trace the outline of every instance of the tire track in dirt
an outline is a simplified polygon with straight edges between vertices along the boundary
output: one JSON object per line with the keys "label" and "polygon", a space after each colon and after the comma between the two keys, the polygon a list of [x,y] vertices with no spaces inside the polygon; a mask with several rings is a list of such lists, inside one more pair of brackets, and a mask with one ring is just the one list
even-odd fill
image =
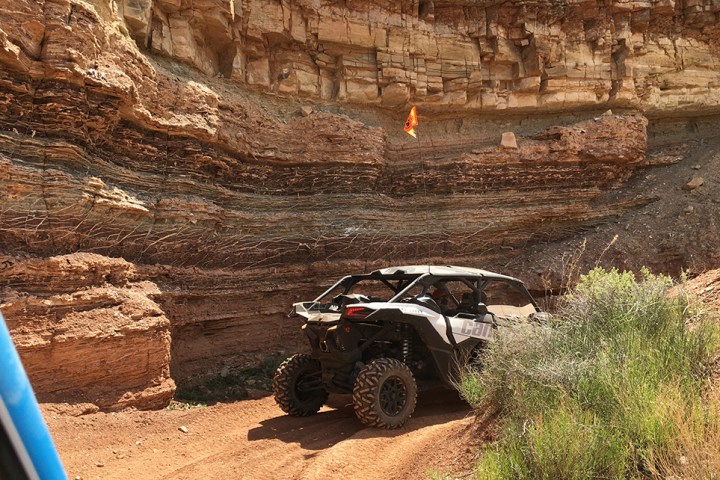
{"label": "tire track in dirt", "polygon": [[[79,476],[83,479],[125,479],[130,475],[150,479],[250,479],[307,480],[333,478],[374,479],[427,478],[428,469],[459,471],[468,460],[467,446],[472,441],[473,421],[470,410],[455,392],[433,391],[419,396],[416,412],[406,426],[397,430],[385,430],[363,427],[344,397],[340,397],[341,408],[324,407],[317,416],[300,418],[283,415],[271,397],[180,411],[98,413],[77,417],[55,413],[46,406],[44,412],[69,477]],[[180,431],[179,426],[187,426],[187,434]]]}

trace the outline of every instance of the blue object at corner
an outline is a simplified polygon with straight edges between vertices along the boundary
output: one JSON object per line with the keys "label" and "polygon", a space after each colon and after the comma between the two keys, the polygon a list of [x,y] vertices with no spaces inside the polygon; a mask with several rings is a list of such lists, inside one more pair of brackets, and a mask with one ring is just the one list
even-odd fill
{"label": "blue object at corner", "polygon": [[46,480],[63,480],[67,478],[48,430],[40,411],[34,394],[19,357],[15,349],[4,320],[0,313],[0,429],[4,430],[4,445],[0,445],[0,449],[7,450],[0,453],[0,460],[9,464],[0,464],[0,478],[3,471],[12,478],[24,478]]}

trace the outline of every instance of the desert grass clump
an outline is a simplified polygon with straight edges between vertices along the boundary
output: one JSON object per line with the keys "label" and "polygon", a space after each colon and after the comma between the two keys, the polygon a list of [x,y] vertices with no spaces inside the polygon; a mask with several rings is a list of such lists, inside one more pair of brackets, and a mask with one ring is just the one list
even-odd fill
{"label": "desert grass clump", "polygon": [[522,423],[510,421],[506,426],[503,439],[494,446],[486,450],[477,467],[476,477],[483,479],[564,479],[621,478],[629,454],[627,446],[620,435],[607,427],[597,416],[581,408],[576,402],[569,400]]}
{"label": "desert grass clump", "polygon": [[481,373],[466,372],[462,380],[472,395],[465,396],[479,408],[499,410],[503,416],[503,429],[499,441],[487,450],[478,464],[478,478],[634,478],[654,475],[661,478],[681,461],[676,458],[690,458],[684,452],[702,450],[700,438],[714,439],[719,417],[701,406],[707,403],[707,367],[720,348],[720,338],[717,325],[683,293],[667,295],[673,283],[669,278],[644,271],[638,276],[632,273],[597,268],[580,277],[578,285],[561,300],[558,313],[548,325],[527,324],[504,328],[486,352]]}

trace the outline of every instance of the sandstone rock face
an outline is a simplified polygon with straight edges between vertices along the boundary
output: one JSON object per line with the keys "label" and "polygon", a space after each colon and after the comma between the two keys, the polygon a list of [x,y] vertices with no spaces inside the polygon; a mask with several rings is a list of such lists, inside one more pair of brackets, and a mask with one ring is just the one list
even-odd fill
{"label": "sandstone rock face", "polygon": [[147,281],[133,281],[135,274],[132,264],[119,259],[111,259],[98,255],[84,253],[49,258],[44,260],[25,260],[4,256],[0,258],[2,308],[22,360],[32,380],[33,387],[40,401],[68,401],[93,404],[102,409],[117,409],[129,406],[140,408],[156,408],[166,405],[174,393],[175,385],[170,376],[170,323],[161,309],[150,297],[160,292],[155,285]]}
{"label": "sandstone rock face", "polygon": [[[602,190],[627,180],[636,168],[643,166],[647,123],[644,118],[613,116],[583,122],[567,127],[553,127],[523,141],[519,150],[478,144],[470,151],[418,161],[422,153],[414,149],[386,152],[388,161],[359,152],[356,163],[297,158],[290,166],[239,161],[207,144],[181,139],[147,139],[128,128],[114,130],[133,144],[116,141],[90,153],[74,148],[64,140],[0,134],[0,190],[4,208],[0,222],[6,229],[3,246],[10,251],[59,254],[88,249],[142,263],[215,268],[277,267],[298,261],[408,259],[424,255],[430,242],[437,257],[449,254],[451,249],[468,256],[468,249],[490,250],[500,244],[509,246],[526,240],[504,234],[531,228],[552,239],[560,230],[594,222],[628,208],[626,203],[589,205],[597,200]],[[155,156],[162,147],[167,157],[158,163]],[[326,125],[338,125],[335,118],[325,118]],[[126,166],[115,164],[116,158],[123,158]],[[433,222],[425,220],[429,211],[433,213]],[[472,215],[481,206],[482,216]],[[366,148],[369,142],[362,142],[357,148]],[[92,171],[83,170],[84,162]]]}
{"label": "sandstone rock face", "polygon": [[[144,0],[106,1],[56,0],[41,3],[23,0],[0,6],[0,255],[0,302],[41,398],[94,403],[104,408],[157,405],[169,400],[175,381],[186,385],[228,363],[247,364],[269,353],[302,349],[304,342],[297,324],[284,318],[293,301],[311,298],[337,276],[400,263],[455,263],[500,268],[531,244],[567,238],[653,200],[621,189],[637,171],[646,167],[647,121],[643,115],[557,112],[608,103],[653,113],[680,106],[692,113],[712,112],[717,106],[717,38],[713,6],[614,4],[602,8],[586,2],[502,7],[464,2],[375,3],[345,2],[343,7],[313,2]],[[400,128],[408,110],[395,108],[410,100],[421,103],[419,141],[409,140]],[[530,109],[543,104],[544,114],[516,121],[489,111]],[[497,139],[509,128],[515,132],[519,149],[501,149]],[[655,65],[640,78],[640,57]],[[653,42],[663,41],[672,32],[671,43],[656,51]]]}
{"label": "sandstone rock face", "polygon": [[720,309],[720,270],[717,269],[708,271],[688,282],[687,288],[690,293],[700,299],[705,306],[715,310]]}
{"label": "sandstone rock face", "polygon": [[387,106],[415,103],[485,111],[572,108],[610,103],[653,111],[684,109],[715,109],[720,108],[720,73],[717,68],[720,7],[714,0],[610,2],[588,0],[524,2],[436,2],[432,0],[391,2],[381,0],[334,2],[247,0],[242,1],[198,0],[115,0],[112,6],[140,47],[190,64],[209,75],[218,75],[274,92],[355,103],[371,103]]}

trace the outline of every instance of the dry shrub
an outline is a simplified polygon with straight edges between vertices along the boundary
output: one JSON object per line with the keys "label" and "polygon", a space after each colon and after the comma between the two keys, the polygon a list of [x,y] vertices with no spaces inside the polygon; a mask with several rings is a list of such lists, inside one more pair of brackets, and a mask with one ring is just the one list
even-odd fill
{"label": "dry shrub", "polygon": [[652,457],[651,470],[654,477],[665,479],[701,479],[705,480],[720,479],[720,390],[716,387],[701,401],[688,406],[682,398],[676,398],[672,405],[668,405],[668,410],[667,414],[675,428],[675,434],[666,450],[655,453]]}
{"label": "dry shrub", "polygon": [[630,272],[607,271],[597,268],[580,278],[578,286],[565,296],[558,314],[549,325],[526,325],[503,329],[485,353],[483,372],[465,380],[468,394],[479,408],[493,407],[504,413],[503,433],[497,443],[488,448],[478,464],[477,477],[482,478],[664,478],[676,474],[681,478],[719,478],[709,473],[717,470],[719,432],[717,398],[709,409],[706,398],[710,364],[720,348],[719,328],[685,295],[667,296],[672,283],[669,278],[644,271],[638,276]]}

